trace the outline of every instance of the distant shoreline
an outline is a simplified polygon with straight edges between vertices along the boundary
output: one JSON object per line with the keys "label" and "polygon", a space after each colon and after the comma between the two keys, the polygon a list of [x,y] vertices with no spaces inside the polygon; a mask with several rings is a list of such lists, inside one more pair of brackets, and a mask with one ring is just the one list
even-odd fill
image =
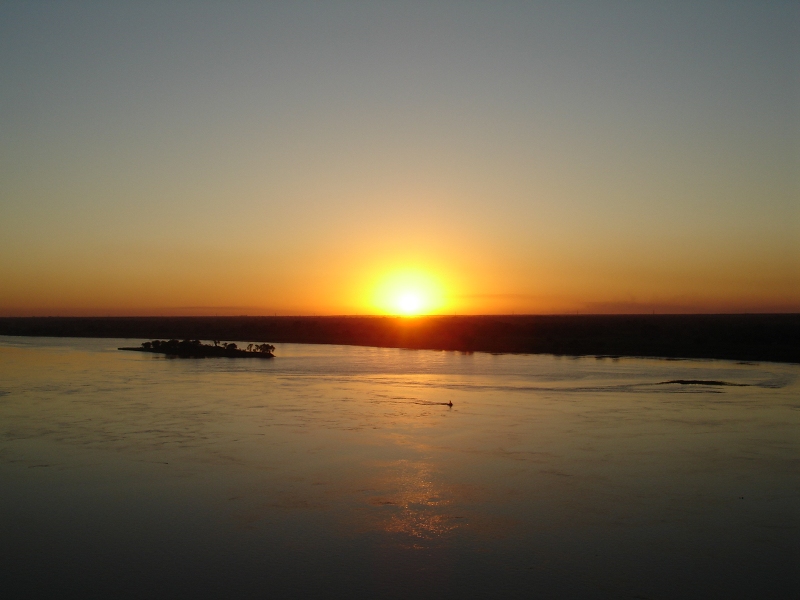
{"label": "distant shoreline", "polygon": [[614,356],[666,358],[696,358],[800,363],[800,314],[739,314],[735,315],[541,315],[433,316],[412,318],[355,316],[349,317],[0,317],[0,335],[99,338],[234,340],[248,342],[330,344],[472,352],[544,354],[575,356]]}

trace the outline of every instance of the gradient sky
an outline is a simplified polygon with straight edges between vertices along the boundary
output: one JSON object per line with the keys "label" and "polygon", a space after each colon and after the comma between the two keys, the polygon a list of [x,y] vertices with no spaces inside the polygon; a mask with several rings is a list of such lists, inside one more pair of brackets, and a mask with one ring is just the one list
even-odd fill
{"label": "gradient sky", "polygon": [[366,314],[387,310],[378,298],[397,275],[425,280],[437,290],[432,312],[465,313],[800,311],[800,2],[273,2],[6,2],[0,4],[0,314]]}

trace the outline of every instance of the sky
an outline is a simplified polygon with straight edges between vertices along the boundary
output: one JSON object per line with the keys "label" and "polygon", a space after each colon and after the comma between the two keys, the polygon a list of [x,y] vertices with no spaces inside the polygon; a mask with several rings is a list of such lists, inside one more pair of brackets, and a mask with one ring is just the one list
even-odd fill
{"label": "sky", "polygon": [[14,2],[0,2],[0,315],[240,315],[750,312],[800,312],[800,3],[775,1],[675,2]]}

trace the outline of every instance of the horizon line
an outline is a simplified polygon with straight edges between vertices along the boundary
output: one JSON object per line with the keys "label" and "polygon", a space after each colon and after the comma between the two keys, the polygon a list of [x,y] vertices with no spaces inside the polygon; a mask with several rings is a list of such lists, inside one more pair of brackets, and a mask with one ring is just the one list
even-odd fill
{"label": "horizon line", "polygon": [[327,315],[311,314],[293,314],[275,315],[259,314],[221,315],[161,314],[157,315],[137,314],[132,315],[118,314],[70,315],[0,315],[0,319],[162,319],[200,319],[213,318],[228,319],[245,318],[274,319],[297,318],[309,319],[346,318],[390,318],[407,319],[432,318],[514,317],[599,316],[733,316],[780,315],[800,315],[800,310],[774,311],[699,312],[587,312],[509,313],[448,314],[440,313],[413,315],[393,314],[331,314]]}

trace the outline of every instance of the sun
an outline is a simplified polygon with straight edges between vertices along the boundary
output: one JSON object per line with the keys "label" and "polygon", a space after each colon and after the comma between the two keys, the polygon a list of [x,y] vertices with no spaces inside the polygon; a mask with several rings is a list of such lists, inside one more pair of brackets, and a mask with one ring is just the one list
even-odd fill
{"label": "sun", "polygon": [[441,310],[444,304],[443,288],[438,278],[425,271],[408,269],[395,271],[388,273],[381,278],[375,287],[373,303],[380,313],[407,316],[414,316],[433,313]]}
{"label": "sun", "polygon": [[410,315],[419,314],[420,310],[423,305],[422,299],[418,293],[412,292],[405,292],[397,300],[397,307],[403,314]]}

